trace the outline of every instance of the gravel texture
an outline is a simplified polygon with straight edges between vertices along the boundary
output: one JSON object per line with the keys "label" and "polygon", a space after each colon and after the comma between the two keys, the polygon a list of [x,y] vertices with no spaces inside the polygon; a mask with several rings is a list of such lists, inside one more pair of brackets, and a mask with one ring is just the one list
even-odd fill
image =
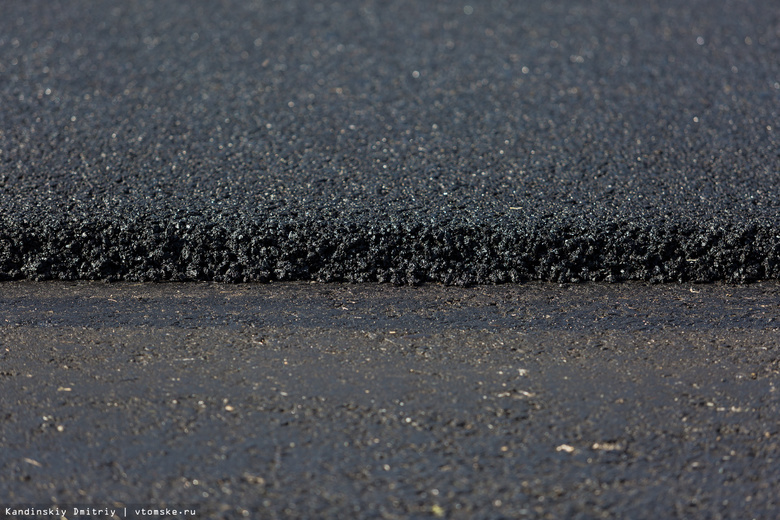
{"label": "gravel texture", "polygon": [[198,2],[6,0],[0,26],[0,279],[59,279],[268,281],[294,279],[464,284],[535,280],[751,281],[780,278],[780,141],[780,6],[773,0],[525,1],[414,2],[204,1]]}

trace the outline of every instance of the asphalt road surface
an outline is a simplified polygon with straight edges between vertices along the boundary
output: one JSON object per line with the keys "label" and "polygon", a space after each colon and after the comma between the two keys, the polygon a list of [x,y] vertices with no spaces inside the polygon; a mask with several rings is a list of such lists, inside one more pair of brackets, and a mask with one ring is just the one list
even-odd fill
{"label": "asphalt road surface", "polygon": [[[3,0],[0,12],[0,281],[0,518],[55,516],[62,504],[68,519],[116,516],[146,518],[192,507],[200,518],[778,518],[780,498],[777,322],[780,311],[780,5],[773,0],[525,1],[209,1]],[[124,281],[273,282],[265,285],[88,283],[83,280]]]}
{"label": "asphalt road surface", "polygon": [[235,0],[182,2],[79,0],[4,0],[0,24],[0,276],[6,279],[85,279],[258,281],[285,280],[487,283],[530,280],[751,281],[780,278],[780,236],[777,226],[780,203],[780,5],[774,0],[525,1],[387,2],[348,0],[340,2]]}
{"label": "asphalt road surface", "polygon": [[0,285],[0,517],[7,507],[63,507],[72,519],[109,517],[72,515],[72,506],[119,509],[118,518],[150,518],[132,513],[137,507],[197,511],[197,518],[693,518],[774,519],[780,510],[780,284],[682,286],[526,284],[468,288],[295,283],[258,285],[11,282]]}

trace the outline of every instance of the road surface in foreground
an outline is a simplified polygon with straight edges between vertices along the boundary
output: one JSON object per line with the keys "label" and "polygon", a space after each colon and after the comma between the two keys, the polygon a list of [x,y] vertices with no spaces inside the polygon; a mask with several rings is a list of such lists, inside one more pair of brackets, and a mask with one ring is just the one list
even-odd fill
{"label": "road surface in foreground", "polygon": [[131,518],[134,507],[190,508],[203,518],[773,518],[780,507],[779,424],[780,286],[774,282],[751,285],[564,285],[536,284],[469,288],[291,283],[266,285],[47,283],[13,282],[0,285],[0,486],[4,507],[71,505],[118,508]]}

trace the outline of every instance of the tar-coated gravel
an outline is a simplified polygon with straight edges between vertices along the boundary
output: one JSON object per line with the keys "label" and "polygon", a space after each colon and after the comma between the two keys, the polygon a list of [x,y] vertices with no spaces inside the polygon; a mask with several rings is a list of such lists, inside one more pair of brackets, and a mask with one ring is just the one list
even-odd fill
{"label": "tar-coated gravel", "polygon": [[78,279],[266,281],[299,279],[464,284],[529,280],[750,281],[780,277],[780,182],[780,6],[775,0],[507,1],[430,2],[345,0],[341,2],[204,0],[194,2],[5,0],[0,18],[0,279]]}

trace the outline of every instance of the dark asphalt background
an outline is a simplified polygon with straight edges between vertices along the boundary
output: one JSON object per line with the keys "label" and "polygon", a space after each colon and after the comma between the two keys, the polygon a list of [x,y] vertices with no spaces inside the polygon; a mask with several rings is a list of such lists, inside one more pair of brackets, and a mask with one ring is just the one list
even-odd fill
{"label": "dark asphalt background", "polygon": [[[196,509],[196,518],[373,519],[776,519],[780,510],[780,286],[775,282],[742,286],[596,285],[509,284],[496,287],[397,287],[375,284],[111,284],[78,282],[0,283],[0,518],[20,519],[4,513],[6,507],[67,505]],[[70,520],[106,518],[69,515]]]}
{"label": "dark asphalt background", "polygon": [[780,182],[780,6],[775,0],[525,1],[412,2],[204,1],[200,2],[5,0],[0,18],[0,270],[1,278],[260,281],[297,279],[460,284],[531,280],[753,281],[780,277]]}

